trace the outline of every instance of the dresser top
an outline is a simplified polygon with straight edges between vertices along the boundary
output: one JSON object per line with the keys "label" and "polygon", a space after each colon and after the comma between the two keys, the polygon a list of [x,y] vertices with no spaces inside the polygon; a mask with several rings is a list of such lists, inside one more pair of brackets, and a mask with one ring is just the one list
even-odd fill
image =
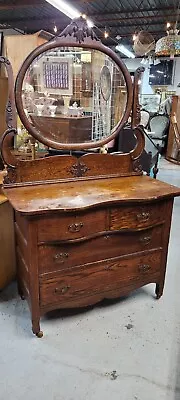
{"label": "dresser top", "polygon": [[5,187],[4,191],[15,210],[26,214],[40,214],[44,212],[59,210],[62,211],[71,211],[90,208],[97,205],[119,203],[140,202],[144,201],[145,202],[176,196],[180,196],[180,188],[159,181],[146,176],[133,176],[127,177],[104,179],[81,180],[70,182],[41,184],[30,186],[22,186],[10,188]]}
{"label": "dresser top", "polygon": [[128,177],[105,179],[79,180],[74,182],[41,184],[38,185],[8,188],[6,187],[4,191],[15,210],[26,214],[40,214],[43,212],[58,210],[69,211],[84,209],[102,204],[138,202],[146,202],[168,197],[180,196],[180,188],[168,184],[151,178],[147,176],[132,176]]}

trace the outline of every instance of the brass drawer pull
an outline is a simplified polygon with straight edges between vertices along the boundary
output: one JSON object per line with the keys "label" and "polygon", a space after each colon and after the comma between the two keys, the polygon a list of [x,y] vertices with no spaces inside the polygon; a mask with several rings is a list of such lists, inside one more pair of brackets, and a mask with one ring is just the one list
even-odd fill
{"label": "brass drawer pull", "polygon": [[139,265],[138,268],[140,272],[145,272],[149,271],[151,267],[150,266],[149,264],[141,264],[143,265]]}
{"label": "brass drawer pull", "polygon": [[113,266],[111,265],[107,265],[103,268],[107,271],[112,270]]}
{"label": "brass drawer pull", "polygon": [[68,226],[68,230],[71,232],[76,233],[74,232],[79,232],[82,227],[83,227],[83,223],[81,222],[79,223],[75,223]]}
{"label": "brass drawer pull", "polygon": [[67,253],[57,253],[57,254],[53,256],[55,262],[58,263],[64,263],[65,261],[69,256],[69,254]]}
{"label": "brass drawer pull", "polygon": [[151,236],[142,236],[144,237],[140,237],[139,242],[140,240],[140,243],[144,245],[148,245],[149,244],[151,240]]}
{"label": "brass drawer pull", "polygon": [[63,294],[67,293],[67,292],[70,288],[70,286],[68,285],[66,286],[65,286],[61,288],[55,288],[54,292],[55,290],[55,293],[59,294]]}
{"label": "brass drawer pull", "polygon": [[141,222],[147,222],[148,221],[150,217],[150,213],[148,212],[142,212],[136,215],[138,221]]}

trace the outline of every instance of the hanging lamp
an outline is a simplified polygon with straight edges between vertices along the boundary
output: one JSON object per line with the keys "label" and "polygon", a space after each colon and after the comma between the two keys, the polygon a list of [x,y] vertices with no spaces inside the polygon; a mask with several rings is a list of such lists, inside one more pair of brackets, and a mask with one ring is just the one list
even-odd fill
{"label": "hanging lamp", "polygon": [[171,29],[167,31],[167,36],[163,37],[158,40],[156,44],[155,51],[156,56],[170,56],[170,58],[174,58],[175,55],[180,55],[180,39],[179,30],[175,29]]}
{"label": "hanging lamp", "polygon": [[175,55],[180,55],[180,39],[179,30],[177,29],[180,12],[180,0],[179,0],[177,9],[176,20],[174,24],[172,25],[169,21],[167,24],[167,29],[166,31],[167,35],[159,39],[156,44],[155,51],[156,56],[170,56],[171,59],[173,59]]}

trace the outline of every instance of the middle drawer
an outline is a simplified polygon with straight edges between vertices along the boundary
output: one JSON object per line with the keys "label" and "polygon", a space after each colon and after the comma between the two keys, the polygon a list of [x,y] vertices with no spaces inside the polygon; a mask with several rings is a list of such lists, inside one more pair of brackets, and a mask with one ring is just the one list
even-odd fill
{"label": "middle drawer", "polygon": [[93,262],[125,255],[145,250],[161,247],[162,237],[162,225],[154,228],[144,230],[140,232],[122,233],[112,233],[91,239],[72,243],[45,245],[40,245],[38,251],[38,255],[39,273],[42,274],[73,267],[74,266]]}

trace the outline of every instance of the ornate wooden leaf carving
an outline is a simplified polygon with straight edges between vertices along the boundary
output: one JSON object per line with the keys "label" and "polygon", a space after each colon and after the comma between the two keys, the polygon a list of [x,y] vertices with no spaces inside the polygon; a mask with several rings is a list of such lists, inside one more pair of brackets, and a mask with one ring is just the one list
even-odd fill
{"label": "ornate wooden leaf carving", "polygon": [[78,18],[73,20],[72,21],[61,33],[58,37],[65,37],[69,35],[69,36],[74,37],[79,44],[81,44],[83,41],[84,43],[85,38],[90,38],[93,40],[99,41],[98,37],[96,35],[92,29],[93,28],[89,28],[85,19],[82,16]]}

